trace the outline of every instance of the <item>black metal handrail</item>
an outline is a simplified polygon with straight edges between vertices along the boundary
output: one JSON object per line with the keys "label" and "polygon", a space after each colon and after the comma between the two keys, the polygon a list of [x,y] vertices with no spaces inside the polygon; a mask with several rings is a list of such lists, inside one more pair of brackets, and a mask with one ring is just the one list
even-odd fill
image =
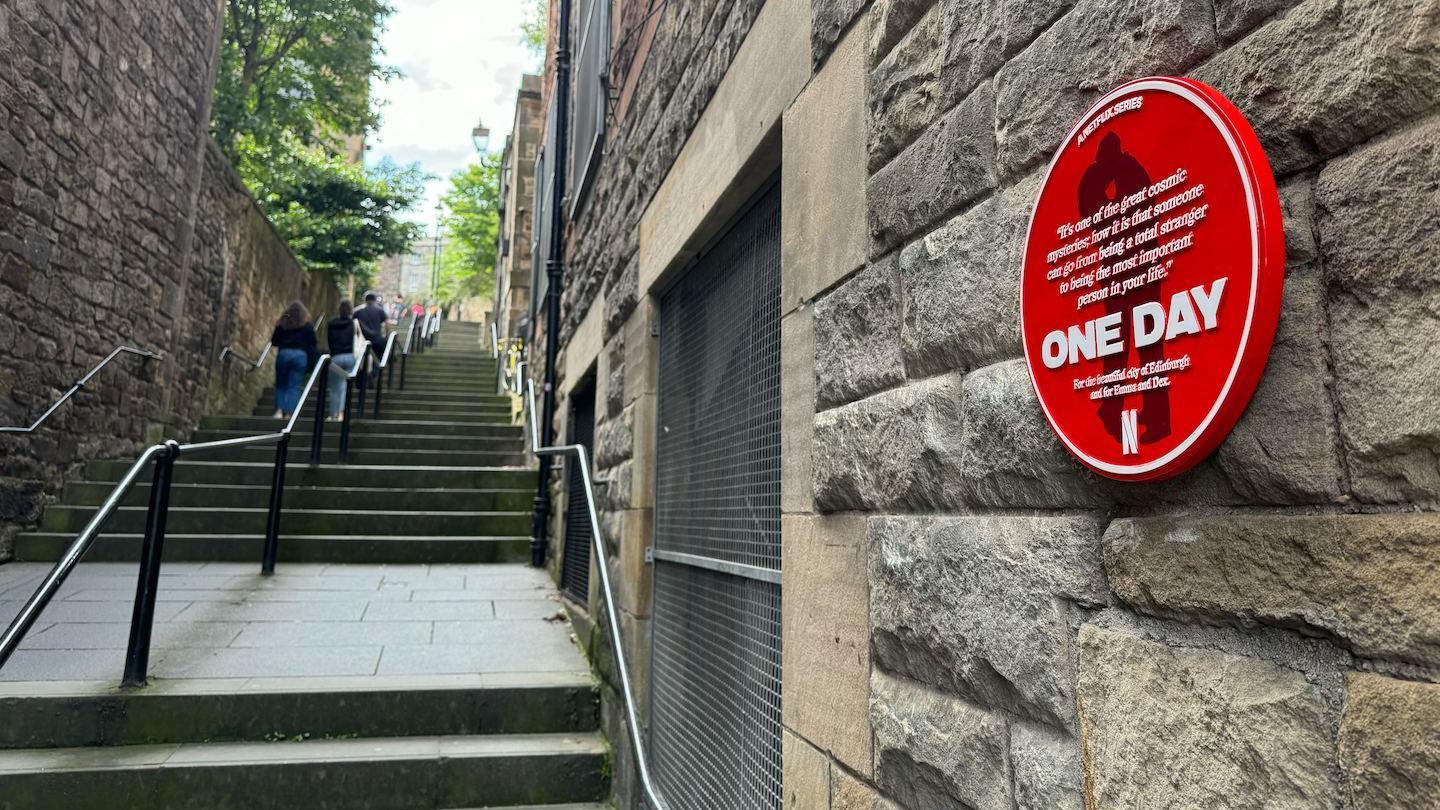
{"label": "black metal handrail", "polygon": [[[609,565],[604,562],[610,559],[599,522],[588,450],[583,444],[538,447],[540,434],[536,424],[533,381],[525,377],[525,407],[529,432],[528,446],[536,456],[570,456],[578,466],[583,486],[595,559],[601,561],[595,568],[599,573],[602,597],[605,603],[606,622],[616,673],[619,680],[629,733],[641,782],[646,798],[654,810],[666,810],[667,805],[660,798],[650,772],[646,745],[640,730],[638,708],[630,678],[625,649],[622,639],[617,603],[610,578]],[[524,375],[524,363],[517,368],[517,378]]]}
{"label": "black metal handrail", "polygon": [[161,359],[161,354],[120,344],[102,360],[76,382],[72,386],[29,426],[12,426],[0,427],[0,433],[28,434],[35,431],[76,393],[85,387],[88,382],[106,366],[121,354],[133,354],[143,357],[147,361],[153,359]]}
{"label": "black metal handrail", "polygon": [[[9,660],[28,632],[99,535],[101,529],[133,487],[146,465],[154,463],[154,468],[123,679],[123,685],[133,687],[146,683],[153,625],[174,466],[181,457],[235,447],[275,443],[277,447],[261,566],[262,575],[273,574],[276,562],[289,441],[299,415],[298,407],[283,428],[277,432],[217,441],[182,444],[173,440],[148,447],[128,470],[0,637],[0,669]],[[325,399],[323,385],[315,409],[310,463],[318,463],[322,437]],[[330,365],[331,355],[322,353],[300,397],[303,403]]]}
{"label": "black metal handrail", "polygon": [[[355,364],[345,375],[345,396],[344,415],[340,429],[339,455],[341,462],[348,461],[351,424],[355,415],[363,415],[365,407],[366,381],[369,377],[365,370],[367,360],[375,359],[375,398],[372,418],[379,418],[385,381],[385,371],[391,361],[398,333],[393,331],[387,336],[384,351],[377,357],[371,344],[367,340],[360,356]],[[358,410],[352,416],[351,407],[355,403],[358,378]],[[401,389],[404,388],[404,355],[402,351]]]}

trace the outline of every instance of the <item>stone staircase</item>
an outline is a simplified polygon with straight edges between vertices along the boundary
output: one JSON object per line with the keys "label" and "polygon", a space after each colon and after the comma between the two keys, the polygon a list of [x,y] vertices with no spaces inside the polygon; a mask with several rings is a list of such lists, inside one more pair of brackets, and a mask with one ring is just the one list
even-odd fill
{"label": "stone staircase", "polygon": [[[472,324],[447,324],[439,345],[409,360],[406,391],[387,390],[381,418],[354,422],[349,464],[337,464],[338,425],[328,424],[322,465],[308,468],[309,433],[294,437],[276,576],[257,575],[273,448],[236,450],[176,465],[149,687],[135,691],[117,687],[149,487],[138,486],[0,676],[0,810],[119,808],[333,808],[381,810],[494,807],[597,810],[608,789],[597,697],[544,573],[525,566],[534,471],[526,466],[520,429],[509,425],[507,401],[492,395],[495,369]],[[55,559],[120,477],[127,462],[95,461],[47,511],[40,529],[17,539],[17,562],[0,567],[0,621],[6,621]],[[269,390],[251,415],[207,417],[193,439],[209,440],[273,430]]]}

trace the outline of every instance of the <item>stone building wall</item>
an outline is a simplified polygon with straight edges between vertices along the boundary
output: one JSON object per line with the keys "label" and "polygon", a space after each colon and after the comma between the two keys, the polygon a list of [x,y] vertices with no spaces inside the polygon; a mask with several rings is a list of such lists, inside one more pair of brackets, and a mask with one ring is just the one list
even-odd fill
{"label": "stone building wall", "polygon": [[204,412],[243,401],[254,393],[258,375],[222,374],[215,359],[228,342],[251,353],[262,343],[283,302],[294,296],[330,306],[334,285],[307,279],[207,137],[213,57],[218,42],[219,6],[206,0],[164,4],[125,0],[99,5],[73,1],[0,4],[0,285],[9,315],[0,321],[0,423],[28,424],[88,369],[121,343],[162,353],[160,362],[123,358],[112,364],[34,435],[0,437],[0,561],[9,556],[10,537],[34,519],[69,467],[86,458],[134,456],[141,442],[185,434]]}
{"label": "stone building wall", "polygon": [[[1440,805],[1440,440],[1440,367],[1431,337],[1440,325],[1440,289],[1431,270],[1440,249],[1440,4],[1432,0],[1057,0],[1021,4],[958,0],[722,0],[666,6],[625,119],[612,129],[593,193],[571,226],[562,334],[560,426],[566,393],[591,372],[597,381],[596,464],[625,628],[645,706],[655,421],[655,293],[773,166],[782,182],[782,390],[786,807],[843,809],[1176,807],[1424,808]],[[1224,92],[1253,124],[1274,169],[1285,211],[1287,278],[1280,326],[1264,377],[1245,415],[1216,453],[1188,473],[1162,484],[1119,484],[1086,472],[1062,449],[1036,403],[1019,346],[1017,296],[1021,242],[1045,163],[1077,116],[1123,80],[1154,74],[1190,75]],[[608,703],[620,796],[635,796],[629,751]]]}

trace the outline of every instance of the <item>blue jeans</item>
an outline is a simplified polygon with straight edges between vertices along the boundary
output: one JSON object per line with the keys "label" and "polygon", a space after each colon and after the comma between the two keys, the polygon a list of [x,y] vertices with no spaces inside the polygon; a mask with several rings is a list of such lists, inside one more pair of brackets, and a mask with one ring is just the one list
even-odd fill
{"label": "blue jeans", "polygon": [[277,353],[275,362],[276,388],[275,396],[277,409],[287,416],[293,413],[299,405],[300,391],[308,364],[308,353],[302,349],[284,348]]}
{"label": "blue jeans", "polygon": [[338,417],[343,411],[345,406],[346,384],[346,376],[354,368],[356,361],[355,355],[351,353],[332,355],[328,382],[327,415],[332,418]]}

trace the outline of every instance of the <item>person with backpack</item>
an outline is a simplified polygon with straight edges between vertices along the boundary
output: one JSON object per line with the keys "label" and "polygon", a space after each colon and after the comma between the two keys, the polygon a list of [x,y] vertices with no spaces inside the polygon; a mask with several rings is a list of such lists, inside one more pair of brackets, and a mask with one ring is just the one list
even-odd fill
{"label": "person with backpack", "polygon": [[359,321],[354,317],[353,304],[348,298],[339,303],[337,317],[330,320],[327,326],[327,346],[332,358],[328,383],[327,420],[334,422],[343,420],[344,414],[347,376],[354,368],[358,358],[363,354],[366,343]]}

